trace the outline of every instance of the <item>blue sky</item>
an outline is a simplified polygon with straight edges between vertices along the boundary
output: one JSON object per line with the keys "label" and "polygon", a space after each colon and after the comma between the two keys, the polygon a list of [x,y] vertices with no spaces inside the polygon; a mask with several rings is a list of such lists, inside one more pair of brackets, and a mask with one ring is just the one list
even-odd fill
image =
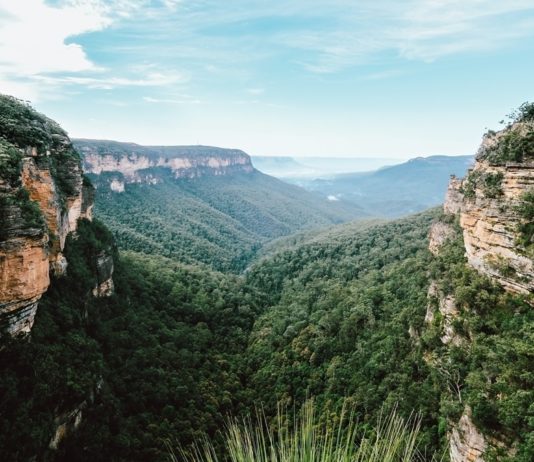
{"label": "blue sky", "polygon": [[30,100],[36,108],[60,122],[72,136],[113,139],[148,144],[203,144],[241,148],[254,155],[415,157],[421,155],[474,153],[486,128],[498,128],[498,121],[522,102],[534,99],[534,0],[287,0],[136,0],[0,0],[0,91]]}

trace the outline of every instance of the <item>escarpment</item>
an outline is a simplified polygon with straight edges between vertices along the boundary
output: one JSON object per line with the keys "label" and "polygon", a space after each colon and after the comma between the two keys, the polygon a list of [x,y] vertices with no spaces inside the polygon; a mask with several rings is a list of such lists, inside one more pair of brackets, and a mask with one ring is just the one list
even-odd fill
{"label": "escarpment", "polygon": [[[429,292],[429,302],[426,318],[427,332],[434,330],[437,342],[428,356],[443,384],[443,400],[448,408],[456,409],[449,417],[448,433],[451,462],[482,462],[490,460],[514,460],[517,447],[521,447],[522,430],[519,425],[529,426],[528,422],[518,419],[514,426],[510,424],[512,402],[528,394],[532,387],[528,380],[517,380],[509,370],[522,362],[523,354],[518,345],[527,344],[531,328],[530,318],[534,297],[534,105],[523,105],[513,122],[501,131],[487,133],[477,154],[475,165],[462,180],[452,176],[447,193],[441,219],[432,226],[429,235],[429,249],[435,256],[436,268]],[[500,356],[503,350],[514,356],[513,362]],[[517,374],[527,373],[528,367],[518,366]],[[491,360],[481,355],[481,351],[490,356]],[[465,263],[453,265],[465,258]],[[512,317],[516,326],[510,327]]]}
{"label": "escarpment", "polygon": [[474,167],[463,180],[452,179],[444,208],[445,212],[459,214],[469,264],[479,272],[492,278],[507,290],[515,293],[530,294],[534,293],[534,273],[532,229],[532,209],[534,202],[534,120],[523,120],[514,123],[498,133],[490,132],[485,136],[478,153]]}
{"label": "escarpment", "polygon": [[220,176],[241,173],[250,173],[254,171],[250,158],[247,154],[240,150],[201,146],[143,146],[132,143],[124,143],[111,141],[75,139],[74,144],[82,155],[84,171],[89,174],[100,175],[108,184],[111,190],[115,192],[124,192],[124,184],[133,183],[158,184],[169,179],[192,178],[207,176]]}
{"label": "escarpment", "polygon": [[73,147],[67,135],[57,124],[16,99],[0,95],[0,274],[0,330],[13,335],[29,332],[32,327],[39,300],[50,284],[50,274],[59,277],[65,274],[68,263],[63,254],[67,235],[76,231],[78,219],[83,218],[91,219],[94,193],[93,188],[88,181],[83,179],[80,157]]}

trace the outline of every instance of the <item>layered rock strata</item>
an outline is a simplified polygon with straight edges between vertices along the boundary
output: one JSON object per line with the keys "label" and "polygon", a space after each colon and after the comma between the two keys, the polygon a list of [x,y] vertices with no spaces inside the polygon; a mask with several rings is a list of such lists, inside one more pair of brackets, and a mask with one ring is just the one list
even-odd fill
{"label": "layered rock strata", "polygon": [[83,157],[83,168],[86,173],[97,175],[109,174],[108,182],[111,190],[119,193],[124,191],[125,184],[134,183],[155,184],[163,182],[168,178],[195,178],[205,176],[217,176],[241,173],[250,173],[254,171],[250,158],[247,154],[240,150],[219,148],[204,146],[143,146],[132,143],[123,143],[111,141],[87,140],[75,140],[75,144]]}
{"label": "layered rock strata", "polygon": [[[533,238],[529,231],[532,217],[523,211],[533,207],[532,200],[534,196],[534,120],[521,120],[511,124],[499,133],[489,132],[484,138],[477,155],[475,164],[464,179],[451,177],[444,205],[444,213],[447,218],[434,224],[429,232],[429,250],[436,256],[449,239],[454,237],[456,231],[450,222],[459,221],[468,264],[480,273],[487,276],[511,293],[522,294],[527,302],[533,304],[534,284]],[[487,448],[500,448],[511,454],[513,449],[497,439],[483,434],[476,426],[471,417],[471,409],[467,405],[458,422],[451,423],[449,434],[451,462],[484,462]],[[425,320],[427,324],[433,323],[438,309],[441,315],[441,342],[449,347],[468,346],[470,333],[460,336],[454,327],[454,321],[460,314],[454,296],[445,294],[440,291],[436,282],[432,282],[429,291],[429,303]]]}
{"label": "layered rock strata", "polygon": [[[79,218],[92,219],[94,188],[83,179],[80,157],[73,147],[67,135],[57,124],[16,99],[0,95],[0,304],[0,334],[5,333],[13,335],[28,333],[32,327],[39,300],[50,284],[50,274],[60,278],[67,270],[67,262],[63,254],[67,235],[76,231]],[[112,292],[111,269],[105,280],[98,276],[98,286],[104,284],[99,294]]]}
{"label": "layered rock strata", "polygon": [[444,207],[446,213],[459,214],[465,245],[468,262],[473,268],[495,280],[507,290],[515,293],[530,294],[534,293],[534,262],[531,254],[520,243],[520,227],[524,222],[520,209],[526,195],[534,191],[534,153],[530,153],[522,162],[496,161],[491,156],[496,143],[504,137],[503,133],[515,132],[524,133],[525,124],[516,124],[511,127],[496,134],[486,136],[478,153],[474,167],[463,180],[451,179]]}

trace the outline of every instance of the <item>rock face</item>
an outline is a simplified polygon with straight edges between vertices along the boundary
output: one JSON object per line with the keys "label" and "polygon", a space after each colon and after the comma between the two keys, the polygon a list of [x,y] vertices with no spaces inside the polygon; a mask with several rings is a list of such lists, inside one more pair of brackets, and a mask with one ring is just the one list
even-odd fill
{"label": "rock face", "polygon": [[452,238],[455,234],[454,228],[450,224],[439,221],[434,223],[431,227],[429,235],[429,249],[434,255],[438,254],[440,249],[448,240]]}
{"label": "rock face", "polygon": [[452,179],[448,191],[444,208],[445,213],[459,214],[465,245],[467,258],[471,266],[494,279],[507,290],[515,293],[534,294],[534,264],[531,252],[520,244],[520,226],[525,223],[525,219],[521,214],[520,209],[528,194],[534,192],[534,152],[527,153],[520,163],[496,159],[494,154],[499,142],[503,142],[506,136],[517,134],[534,136],[534,122],[515,124],[499,133],[486,136],[478,153],[475,165],[464,180]]}
{"label": "rock face", "polygon": [[95,297],[107,297],[112,295],[114,288],[112,276],[114,268],[113,259],[111,254],[111,250],[101,252],[96,258],[96,278],[97,276],[96,284],[92,292]]}
{"label": "rock face", "polygon": [[487,443],[485,438],[476,427],[471,420],[471,409],[467,406],[458,423],[453,427],[449,436],[450,446],[450,462],[484,462],[483,455],[487,447]]}
{"label": "rock face", "polygon": [[82,193],[82,178],[79,161],[73,160],[68,167],[71,172],[70,183],[71,193],[61,197],[55,182],[62,180],[53,178],[50,169],[50,165],[39,166],[33,156],[23,158],[22,185],[29,194],[30,199],[38,204],[41,211],[44,216],[48,234],[51,238],[49,244],[49,258],[54,275],[62,275],[66,269],[66,263],[62,253],[68,233],[76,230],[77,220],[81,217]]}
{"label": "rock face", "polygon": [[74,140],[75,145],[83,157],[83,167],[85,172],[96,175],[109,174],[108,181],[110,189],[115,192],[123,192],[126,183],[136,183],[157,184],[169,178],[194,178],[204,176],[215,176],[239,173],[250,173],[254,170],[249,156],[241,150],[219,148],[203,146],[141,146],[137,144],[95,140]]}
{"label": "rock face", "polygon": [[[464,179],[451,177],[444,205],[444,218],[432,226],[429,236],[429,250],[435,255],[439,255],[441,247],[456,233],[451,223],[459,218],[468,264],[480,273],[487,276],[511,293],[523,294],[526,301],[532,304],[534,300],[534,245],[532,232],[534,203],[534,120],[517,120],[498,133],[490,132],[485,136],[476,157],[476,163]],[[491,448],[500,448],[511,454],[512,448],[498,439],[483,434],[474,424],[469,406],[465,406],[464,412],[458,422],[451,423],[449,434],[451,462],[485,462],[485,451]],[[440,317],[441,343],[449,347],[469,346],[471,340],[469,331],[460,335],[455,328],[455,320],[461,315],[453,295],[440,292],[437,281],[432,281],[429,291],[429,302],[425,319],[427,324],[434,323],[439,310]],[[447,360],[445,353],[442,362]]]}
{"label": "rock face", "polygon": [[[91,219],[94,195],[93,187],[83,179],[80,157],[73,147],[67,135],[57,124],[16,99],[0,95],[0,333],[15,335],[29,332],[33,324],[39,300],[50,284],[50,274],[60,278],[67,270],[67,262],[63,254],[67,234],[76,231],[79,218]],[[112,289],[112,283],[107,281],[107,293]],[[111,276],[111,269],[106,276],[108,280]]]}

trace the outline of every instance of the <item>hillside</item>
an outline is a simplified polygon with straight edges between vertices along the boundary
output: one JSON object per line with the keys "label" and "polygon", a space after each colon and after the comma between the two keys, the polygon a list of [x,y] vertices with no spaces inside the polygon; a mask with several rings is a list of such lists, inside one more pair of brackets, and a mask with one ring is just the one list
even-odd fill
{"label": "hillside", "polygon": [[[248,157],[244,152],[197,147],[190,153],[171,146],[164,152],[174,156],[169,163],[159,157],[161,151],[119,143],[92,141],[78,142],[74,144],[82,154],[84,168],[96,186],[95,215],[108,224],[121,248],[165,256],[189,263],[201,262],[220,270],[238,271],[244,268],[259,248],[268,241],[304,229],[318,228],[350,220],[365,215],[357,205],[339,202],[333,203],[319,196],[261,173],[252,168]],[[181,162],[179,169],[173,169],[172,162],[177,160]],[[151,153],[150,160],[144,160],[144,149]]]}
{"label": "hillside", "polygon": [[311,191],[316,192],[357,204],[376,216],[395,217],[417,212],[442,203],[450,175],[463,176],[473,160],[472,156],[434,156],[430,157],[419,157],[401,164],[384,167],[374,172],[360,173],[351,173],[320,179],[311,180],[297,179],[295,183]]}
{"label": "hillside", "polygon": [[[266,426],[277,426],[280,407],[293,408],[313,396],[316,415],[322,421],[340,422],[344,404],[354,416],[357,445],[393,410],[406,420],[416,412],[422,417],[416,446],[422,461],[448,453],[451,462],[530,462],[534,457],[532,406],[534,399],[534,354],[533,267],[534,107],[526,104],[501,132],[487,132],[473,168],[463,180],[452,177],[443,210],[435,209],[395,221],[367,220],[307,231],[273,241],[284,225],[299,228],[304,217],[317,227],[325,211],[310,216],[311,195],[255,171],[210,176],[209,164],[200,176],[176,178],[173,168],[149,168],[152,182],[122,170],[95,175],[97,201],[110,201],[106,219],[117,219],[117,229],[140,230],[122,244],[142,245],[145,233],[148,237],[146,253],[119,250],[106,224],[92,218],[94,188],[81,172],[81,160],[62,128],[21,101],[1,96],[0,205],[0,267],[2,271],[0,309],[0,456],[7,461],[169,460],[169,451],[209,439],[219,457],[225,458],[220,435],[229,414],[243,420],[261,406]],[[224,233],[231,217],[237,231],[272,241],[242,275],[214,271],[206,264],[186,264],[187,258],[197,261],[198,241],[203,229],[192,224],[213,224],[215,210],[221,215],[219,249],[202,256],[207,262],[232,241]],[[250,261],[232,252],[243,259],[217,262],[232,271]],[[177,244],[186,233],[176,228],[184,221],[193,241]],[[124,191],[111,190],[111,179],[122,178]],[[180,214],[178,199],[189,198]],[[208,235],[205,242],[219,239],[218,235]],[[176,251],[172,259],[160,255]]]}

